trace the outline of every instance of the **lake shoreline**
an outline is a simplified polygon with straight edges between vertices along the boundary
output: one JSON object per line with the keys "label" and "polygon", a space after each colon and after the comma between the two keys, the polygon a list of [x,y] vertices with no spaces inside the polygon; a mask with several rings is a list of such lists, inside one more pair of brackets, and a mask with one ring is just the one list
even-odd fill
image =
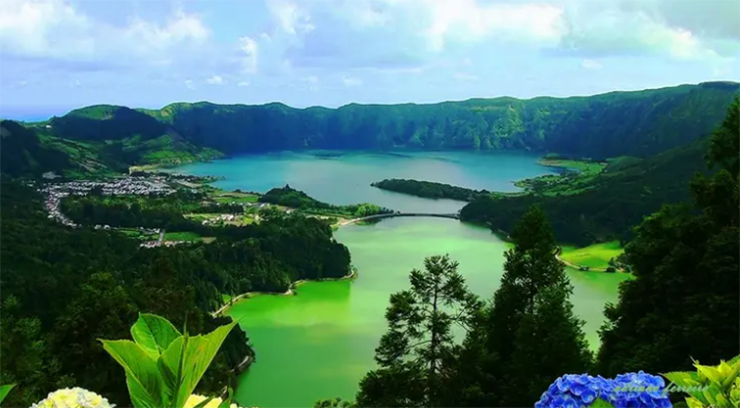
{"label": "lake shoreline", "polygon": [[295,296],[297,287],[305,283],[312,282],[318,282],[339,281],[355,279],[358,275],[356,268],[352,267],[350,273],[344,276],[336,278],[306,279],[297,280],[290,284],[289,289],[282,293],[276,292],[268,292],[258,291],[246,292],[235,297],[216,311],[211,314],[214,317],[222,315],[232,306],[237,302],[244,299],[249,299],[253,297],[262,295],[279,296]]}

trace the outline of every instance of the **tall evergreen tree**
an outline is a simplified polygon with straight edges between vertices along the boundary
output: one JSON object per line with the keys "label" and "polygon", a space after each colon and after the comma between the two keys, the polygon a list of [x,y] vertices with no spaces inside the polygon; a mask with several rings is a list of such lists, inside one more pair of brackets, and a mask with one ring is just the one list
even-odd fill
{"label": "tall evergreen tree", "polygon": [[740,131],[740,98],[736,98],[728,110],[725,120],[713,134],[707,158],[710,165],[720,169],[710,178],[697,175],[690,185],[695,206],[667,206],[644,221],[636,230],[636,236],[626,249],[636,279],[622,284],[618,304],[606,307],[607,322],[601,331],[602,343],[598,358],[598,368],[602,374],[612,375],[621,372],[641,369],[652,373],[691,369],[692,358],[703,362],[711,362],[737,355],[740,351],[739,340],[740,267],[738,250],[740,246],[738,166]]}
{"label": "tall evergreen tree", "polygon": [[425,271],[413,269],[410,274],[411,289],[393,294],[386,315],[390,331],[382,336],[375,357],[381,369],[369,372],[361,382],[356,404],[363,407],[378,406],[390,407],[409,406],[441,406],[444,384],[447,380],[443,362],[450,359],[455,349],[453,339],[452,326],[456,324],[468,329],[472,319],[481,308],[481,301],[467,289],[464,279],[457,270],[458,264],[446,256],[434,256],[424,259]]}
{"label": "tall evergreen tree", "polygon": [[557,245],[550,225],[539,207],[533,207],[520,219],[511,235],[516,246],[507,252],[501,285],[494,295],[494,299],[482,332],[472,332],[480,337],[476,340],[472,339],[466,344],[470,348],[476,348],[483,366],[480,369],[478,394],[468,394],[478,400],[468,400],[466,404],[493,406],[523,406],[533,404],[552,381],[564,373],[586,371],[591,363],[591,355],[587,348],[584,334],[581,328],[583,323],[574,316],[568,297],[573,292],[563,267],[556,257]]}

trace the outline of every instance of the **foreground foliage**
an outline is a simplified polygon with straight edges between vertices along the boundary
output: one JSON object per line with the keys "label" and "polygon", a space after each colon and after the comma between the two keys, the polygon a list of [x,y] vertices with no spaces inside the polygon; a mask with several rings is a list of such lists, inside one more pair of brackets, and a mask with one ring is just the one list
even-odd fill
{"label": "foreground foliage", "polygon": [[[718,361],[725,357],[739,354],[740,328],[734,323],[740,320],[737,306],[740,302],[740,276],[738,211],[740,207],[737,162],[737,151],[710,147],[709,160],[720,169],[712,177],[698,176],[691,183],[694,206],[667,206],[648,218],[636,228],[635,237],[627,246],[625,252],[632,266],[635,279],[621,284],[619,303],[606,308],[607,322],[601,332],[602,344],[598,359],[598,372],[608,375],[641,369],[651,372],[664,372],[693,365],[690,356],[700,361]],[[740,100],[736,100],[719,130],[713,136],[711,146],[737,146],[740,130],[738,115]]]}
{"label": "foreground foliage", "polygon": [[[124,369],[130,397],[135,408],[158,408],[162,407],[181,408],[185,406],[192,393],[230,331],[234,328],[236,322],[221,326],[207,335],[191,337],[187,333],[181,334],[169,321],[156,315],[140,314],[138,319],[131,329],[131,334],[134,340],[102,340],[103,347]],[[229,407],[228,401],[224,406]]]}

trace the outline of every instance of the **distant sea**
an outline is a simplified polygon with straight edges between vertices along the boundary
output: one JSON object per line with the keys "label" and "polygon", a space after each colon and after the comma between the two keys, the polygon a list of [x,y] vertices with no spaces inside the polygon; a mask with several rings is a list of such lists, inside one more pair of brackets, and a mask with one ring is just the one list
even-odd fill
{"label": "distant sea", "polygon": [[68,108],[40,107],[6,107],[0,106],[0,119],[7,119],[30,122],[47,120],[53,116],[61,116],[72,110]]}

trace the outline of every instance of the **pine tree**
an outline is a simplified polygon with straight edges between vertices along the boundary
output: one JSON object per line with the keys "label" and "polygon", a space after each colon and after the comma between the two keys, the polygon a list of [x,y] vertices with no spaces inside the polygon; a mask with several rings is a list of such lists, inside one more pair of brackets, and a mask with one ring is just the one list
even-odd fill
{"label": "pine tree", "polygon": [[609,375],[639,369],[655,373],[692,369],[692,358],[702,362],[711,362],[737,355],[740,351],[738,342],[740,331],[738,327],[740,295],[739,259],[740,235],[738,216],[740,209],[738,177],[738,145],[740,138],[740,98],[736,98],[728,110],[725,120],[713,134],[707,158],[710,165],[720,168],[712,177],[697,175],[691,184],[695,207],[685,205],[667,206],[644,221],[636,230],[636,236],[626,249],[636,279],[623,283],[618,304],[606,307],[607,322],[601,332],[602,342],[597,365],[601,374]]}
{"label": "pine tree", "polygon": [[586,346],[585,337],[581,328],[583,323],[574,316],[568,297],[573,292],[563,267],[555,255],[558,248],[552,229],[539,207],[533,207],[519,220],[511,235],[516,246],[507,252],[501,286],[496,292],[483,331],[485,335],[477,340],[470,340],[468,347],[483,345],[483,351],[479,351],[482,363],[479,389],[482,395],[478,395],[475,405],[500,406],[523,406],[532,405],[551,382],[564,373],[573,372],[585,372],[591,365],[591,356]]}
{"label": "pine tree", "polygon": [[391,407],[402,406],[440,406],[444,394],[443,390],[446,380],[445,361],[450,360],[456,349],[453,341],[452,326],[457,324],[465,328],[470,327],[471,321],[481,309],[481,301],[467,289],[464,279],[457,270],[458,263],[450,260],[449,256],[432,256],[424,260],[425,271],[413,270],[410,274],[411,289],[393,294],[386,315],[390,331],[383,335],[376,351],[376,360],[381,369],[368,373],[361,383],[356,403],[362,407],[377,406]]}

